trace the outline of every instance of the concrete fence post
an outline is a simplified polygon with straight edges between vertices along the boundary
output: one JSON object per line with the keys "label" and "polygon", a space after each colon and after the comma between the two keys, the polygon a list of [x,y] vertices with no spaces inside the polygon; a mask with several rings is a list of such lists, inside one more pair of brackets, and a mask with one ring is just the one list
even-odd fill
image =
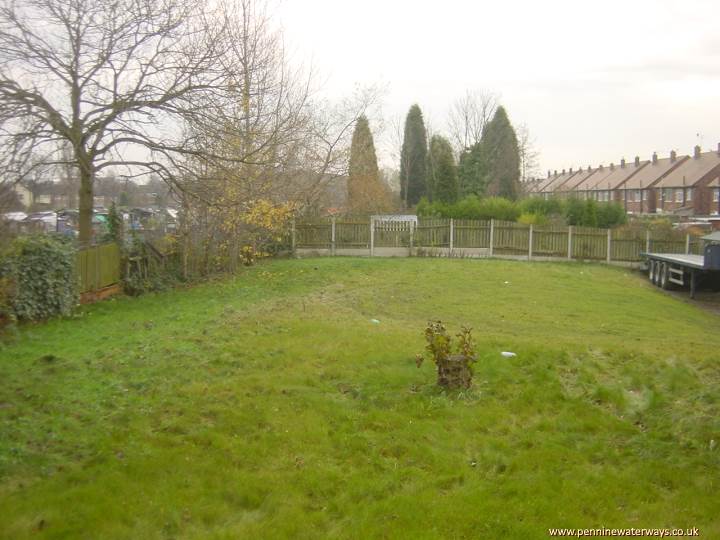
{"label": "concrete fence post", "polygon": [[336,218],[334,215],[331,219],[331,255],[335,257],[336,251]]}
{"label": "concrete fence post", "polygon": [[449,255],[451,255],[454,247],[454,222],[453,218],[450,218],[449,229],[449,248],[450,252]]}
{"label": "concrete fence post", "polygon": [[651,234],[649,229],[646,230],[645,250],[646,253],[649,253],[651,248]]}
{"label": "concrete fence post", "polygon": [[608,263],[611,262],[612,244],[612,230],[608,228],[607,233],[607,255],[606,260]]}
{"label": "concrete fence post", "polygon": [[494,219],[491,219],[490,223],[489,244],[489,256],[491,257],[493,256],[494,248]]}
{"label": "concrete fence post", "polygon": [[291,252],[294,258],[295,255],[296,257],[296,223],[294,217],[291,222]]}
{"label": "concrete fence post", "polygon": [[370,257],[374,256],[374,220],[372,216],[370,218]]}
{"label": "concrete fence post", "polygon": [[685,253],[688,254],[690,253],[690,241],[691,239],[690,234],[687,234],[686,236],[685,249]]}
{"label": "concrete fence post", "polygon": [[573,226],[569,226],[568,229],[568,246],[567,257],[568,259],[572,259],[573,246]]}
{"label": "concrete fence post", "polygon": [[410,222],[409,243],[409,256],[413,256],[414,240],[414,236],[415,226],[414,222]]}
{"label": "concrete fence post", "polygon": [[529,228],[529,232],[528,253],[528,260],[531,260],[533,255],[533,225],[531,224]]}

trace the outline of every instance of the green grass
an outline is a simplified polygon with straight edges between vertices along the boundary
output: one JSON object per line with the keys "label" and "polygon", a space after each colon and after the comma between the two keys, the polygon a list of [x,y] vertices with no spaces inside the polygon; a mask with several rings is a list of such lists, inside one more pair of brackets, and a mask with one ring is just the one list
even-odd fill
{"label": "green grass", "polygon": [[[717,330],[720,318],[663,294],[637,273],[594,265],[427,259],[336,259],[267,262],[226,280],[160,294],[108,301],[84,309],[76,318],[21,328],[0,351],[0,538],[546,538],[548,527],[699,527],[705,538],[720,538],[720,339]],[[464,323],[473,326],[479,352],[473,390],[449,396],[435,388],[432,363],[416,368],[413,356],[424,349],[422,330],[429,319],[441,318],[453,333]],[[503,349],[518,353],[514,359],[500,357]]]}

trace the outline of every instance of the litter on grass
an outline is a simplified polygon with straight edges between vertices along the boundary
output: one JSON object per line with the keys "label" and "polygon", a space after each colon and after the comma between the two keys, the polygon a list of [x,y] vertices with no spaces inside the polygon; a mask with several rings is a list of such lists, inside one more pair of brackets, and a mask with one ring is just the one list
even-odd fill
{"label": "litter on grass", "polygon": [[516,353],[512,352],[505,351],[501,352],[501,355],[506,358],[516,357],[517,356]]}

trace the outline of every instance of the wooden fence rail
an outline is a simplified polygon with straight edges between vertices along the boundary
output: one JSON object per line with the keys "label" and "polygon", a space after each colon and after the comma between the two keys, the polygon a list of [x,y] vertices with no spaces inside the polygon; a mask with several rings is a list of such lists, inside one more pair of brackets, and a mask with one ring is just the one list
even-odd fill
{"label": "wooden fence rail", "polygon": [[627,262],[639,262],[641,252],[702,254],[703,241],[697,237],[676,232],[655,232],[636,230],[614,230],[578,227],[535,226],[496,220],[485,221],[418,217],[416,221],[385,221],[366,218],[337,218],[296,221],[293,225],[293,250],[301,253],[358,254],[407,256],[425,252],[451,256],[523,256],[529,258],[557,258]]}

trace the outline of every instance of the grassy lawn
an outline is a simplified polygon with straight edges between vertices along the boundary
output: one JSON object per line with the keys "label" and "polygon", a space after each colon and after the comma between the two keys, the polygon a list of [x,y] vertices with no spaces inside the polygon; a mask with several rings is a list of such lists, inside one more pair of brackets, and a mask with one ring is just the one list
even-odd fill
{"label": "grassy lawn", "polygon": [[[104,302],[84,309],[76,318],[23,327],[0,349],[0,538],[547,538],[547,527],[699,527],[704,538],[720,538],[720,318],[660,292],[637,273],[594,265],[431,259],[337,259],[268,262],[225,280],[188,289]],[[447,396],[435,388],[433,365],[415,366],[414,355],[424,349],[422,332],[429,318],[441,318],[453,333],[464,323],[473,327],[479,351],[473,391]],[[518,353],[514,359],[500,357],[505,349]]]}

